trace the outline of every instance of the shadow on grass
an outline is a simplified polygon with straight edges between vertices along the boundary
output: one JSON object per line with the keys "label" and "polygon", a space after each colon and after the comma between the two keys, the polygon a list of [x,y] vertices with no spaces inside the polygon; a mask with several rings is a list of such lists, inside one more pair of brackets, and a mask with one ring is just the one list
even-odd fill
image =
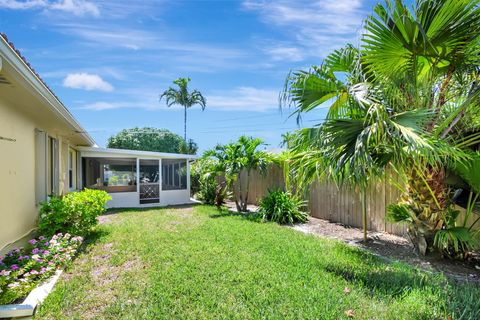
{"label": "shadow on grass", "polygon": [[137,207],[131,208],[133,207],[117,208],[110,208],[102,215],[105,216],[116,214],[123,212],[141,212],[154,210],[165,209],[180,209],[193,208],[198,206],[202,206],[202,204],[198,203],[194,203],[190,204],[177,205],[161,206],[141,207]]}
{"label": "shadow on grass", "polygon": [[210,214],[209,217],[215,219],[220,218],[231,217],[236,216],[241,217],[247,220],[255,222],[262,222],[262,218],[260,214],[256,212],[241,212],[233,211],[225,207],[220,207],[222,208],[216,208],[218,213],[214,214]]}
{"label": "shadow on grass", "polygon": [[333,248],[335,257],[342,257],[338,259],[330,259],[323,265],[323,270],[340,277],[351,283],[364,287],[371,296],[382,300],[394,298],[402,299],[412,291],[418,291],[419,296],[435,304],[439,303],[446,314],[454,319],[480,319],[480,301],[478,297],[480,293],[480,288],[474,284],[464,283],[460,284],[437,273],[432,273],[405,265],[386,261],[358,248],[353,248],[339,243]]}
{"label": "shadow on grass", "polygon": [[368,289],[372,295],[380,293],[393,297],[397,297],[402,295],[406,292],[417,289],[423,289],[436,287],[438,288],[446,284],[446,279],[417,269],[405,266],[395,265],[358,248],[349,247],[343,244],[339,244],[334,247],[335,254],[339,256],[344,255],[343,259],[331,259],[325,263],[324,270],[337,276],[344,278],[346,281],[358,284]]}
{"label": "shadow on grass", "polygon": [[80,253],[85,253],[89,252],[90,248],[94,246],[101,239],[105,237],[109,234],[109,231],[97,227],[85,237],[83,242],[79,249],[78,249],[76,257],[78,257]]}

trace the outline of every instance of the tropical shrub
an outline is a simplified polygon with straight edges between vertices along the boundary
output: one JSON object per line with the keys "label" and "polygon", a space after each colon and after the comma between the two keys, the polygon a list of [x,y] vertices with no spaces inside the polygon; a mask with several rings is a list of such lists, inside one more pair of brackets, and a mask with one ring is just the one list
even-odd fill
{"label": "tropical shrub", "polygon": [[73,237],[69,234],[64,234],[60,233],[49,238],[41,236],[35,239],[31,239],[25,248],[18,248],[9,252],[4,256],[0,258],[0,305],[12,303],[19,299],[24,297],[41,282],[47,279],[53,275],[55,271],[66,265],[74,256],[78,248],[82,242],[82,237]]}
{"label": "tropical shrub", "polygon": [[86,235],[97,223],[97,216],[105,212],[105,205],[112,198],[104,190],[98,190],[86,189],[82,191],[70,193],[62,197],[56,196],[52,196],[49,201],[42,203],[40,210],[39,233],[46,235],[52,235],[58,232],[65,232],[76,235]]}
{"label": "tropical shrub", "polygon": [[[449,214],[449,191],[445,171],[448,163],[463,161],[472,150],[477,150],[480,143],[478,106],[480,99],[478,79],[480,28],[480,0],[419,0],[411,2],[399,0],[376,4],[373,14],[365,20],[363,35],[358,46],[348,45],[328,55],[320,66],[314,66],[309,70],[297,70],[288,75],[282,98],[283,105],[295,108],[293,114],[298,116],[328,107],[325,121],[312,128],[302,129],[296,139],[288,138],[288,145],[293,153],[289,165],[297,182],[302,186],[325,177],[332,179],[338,184],[349,184],[358,187],[361,193],[364,236],[366,240],[366,187],[371,179],[377,177],[384,178],[386,169],[392,169],[407,182],[399,187],[403,195],[395,214],[402,215],[408,205],[407,218],[413,221],[409,224],[413,242],[422,253],[434,248],[436,231],[450,229],[445,220]],[[438,236],[438,241],[449,238]]]}
{"label": "tropical shrub", "polygon": [[265,197],[260,200],[258,212],[264,221],[273,221],[282,224],[288,224],[307,221],[308,217],[307,213],[301,210],[305,207],[305,201],[282,190],[271,190]]}
{"label": "tropical shrub", "polygon": [[217,187],[218,185],[215,179],[215,178],[210,177],[208,178],[203,178],[199,180],[199,190],[197,194],[197,198],[206,204],[212,205],[215,204],[215,201],[217,193]]}
{"label": "tropical shrub", "polygon": [[[259,147],[264,144],[262,139],[244,136],[241,136],[238,141],[229,143],[225,145],[218,145],[213,149],[205,152],[204,157],[215,160],[216,165],[211,168],[211,174],[215,175],[220,174],[224,176],[226,181],[226,188],[231,191],[236,205],[237,211],[242,212],[247,211],[249,185],[251,172],[257,169],[264,174],[268,165],[273,157],[264,151],[258,150]],[[246,172],[245,179],[239,179],[241,172]]]}

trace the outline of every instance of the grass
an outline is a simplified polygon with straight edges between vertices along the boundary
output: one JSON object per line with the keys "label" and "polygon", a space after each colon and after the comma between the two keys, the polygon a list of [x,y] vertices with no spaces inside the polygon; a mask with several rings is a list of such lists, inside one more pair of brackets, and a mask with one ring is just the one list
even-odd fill
{"label": "grass", "polygon": [[[389,264],[364,251],[337,242],[303,234],[273,223],[260,223],[249,221],[241,216],[207,206],[199,206],[192,208],[137,210],[126,210],[107,216],[106,221],[91,238],[84,250],[64,275],[37,314],[35,319],[292,319],[347,319],[346,310],[353,310],[355,319],[447,319],[450,315],[454,319],[480,319],[480,287],[449,284],[442,276],[427,274],[400,263]],[[344,292],[345,288],[351,289],[349,293]]]}

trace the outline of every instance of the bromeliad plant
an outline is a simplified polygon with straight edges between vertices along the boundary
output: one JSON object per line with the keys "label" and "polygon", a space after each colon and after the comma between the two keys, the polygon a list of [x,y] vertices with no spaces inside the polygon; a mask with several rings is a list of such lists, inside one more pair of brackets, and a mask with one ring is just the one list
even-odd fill
{"label": "bromeliad plant", "polygon": [[272,221],[281,224],[290,224],[307,221],[309,215],[303,210],[306,206],[306,202],[300,198],[282,190],[270,190],[266,196],[260,200],[258,213],[264,221]]}
{"label": "bromeliad plant", "polygon": [[80,237],[73,237],[69,234],[64,234],[60,233],[48,238],[41,236],[37,238],[29,240],[29,244],[24,248],[15,249],[7,253],[4,257],[0,257],[0,305],[12,303],[25,296],[40,283],[53,275],[56,270],[65,266],[73,258],[83,239]]}
{"label": "bromeliad plant", "polygon": [[375,14],[366,19],[364,35],[359,48],[350,45],[329,55],[321,65],[308,71],[297,71],[289,75],[282,97],[284,105],[293,107],[298,119],[304,112],[314,112],[320,107],[329,106],[325,122],[313,128],[301,131],[291,147],[294,153],[290,165],[300,184],[306,185],[315,179],[328,177],[340,183],[354,184],[362,190],[374,177],[383,177],[387,168],[392,168],[407,180],[400,208],[392,216],[412,216],[419,220],[411,225],[411,239],[422,253],[434,246],[435,233],[444,229],[451,216],[448,186],[445,181],[445,168],[447,164],[468,160],[471,146],[480,143],[478,106],[480,101],[479,71],[480,59],[480,9],[478,0],[417,0],[412,9],[399,0],[394,2],[388,1],[375,7]]}

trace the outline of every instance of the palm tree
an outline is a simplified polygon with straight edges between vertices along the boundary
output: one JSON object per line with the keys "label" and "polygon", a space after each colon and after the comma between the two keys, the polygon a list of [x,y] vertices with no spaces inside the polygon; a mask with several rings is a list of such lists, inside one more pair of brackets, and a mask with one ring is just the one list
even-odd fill
{"label": "palm tree", "polygon": [[[480,92],[478,82],[480,15],[479,1],[461,0],[418,0],[412,11],[399,0],[393,4],[389,1],[375,8],[376,15],[369,17],[366,22],[366,31],[359,50],[350,45],[329,55],[320,67],[314,67],[309,71],[297,71],[288,76],[282,96],[284,105],[292,106],[298,117],[305,112],[311,112],[330,103],[326,122],[310,130],[304,130],[303,143],[297,144],[297,151],[291,166],[298,172],[297,178],[304,182],[327,175],[341,183],[346,182],[364,186],[372,176],[383,176],[386,167],[392,167],[408,179],[406,195],[426,204],[418,214],[428,225],[428,233],[433,233],[441,227],[447,205],[444,167],[448,161],[458,161],[466,157],[465,148],[451,142],[461,134],[462,121],[472,115],[479,102]],[[412,229],[414,235],[424,240],[426,235]],[[470,140],[479,141],[479,134],[470,136]],[[344,75],[337,79],[339,73]]]}
{"label": "palm tree", "polygon": [[172,82],[177,85],[178,89],[170,87],[160,95],[160,100],[165,97],[167,106],[170,107],[175,104],[180,105],[184,107],[184,139],[187,143],[187,109],[191,107],[196,104],[200,105],[203,111],[206,106],[206,100],[203,96],[198,90],[194,90],[191,92],[188,91],[188,83],[192,80],[189,78],[179,78]]}
{"label": "palm tree", "polygon": [[[204,157],[214,157],[217,161],[217,165],[215,169],[216,173],[221,173],[226,177],[228,188],[233,189],[233,194],[236,207],[238,212],[246,212],[247,209],[251,170],[257,169],[261,172],[265,172],[270,159],[267,153],[258,149],[263,143],[263,139],[244,136],[241,136],[237,142],[233,142],[225,145],[218,145],[212,150],[206,151]],[[242,172],[245,172],[245,180],[241,179]]]}

